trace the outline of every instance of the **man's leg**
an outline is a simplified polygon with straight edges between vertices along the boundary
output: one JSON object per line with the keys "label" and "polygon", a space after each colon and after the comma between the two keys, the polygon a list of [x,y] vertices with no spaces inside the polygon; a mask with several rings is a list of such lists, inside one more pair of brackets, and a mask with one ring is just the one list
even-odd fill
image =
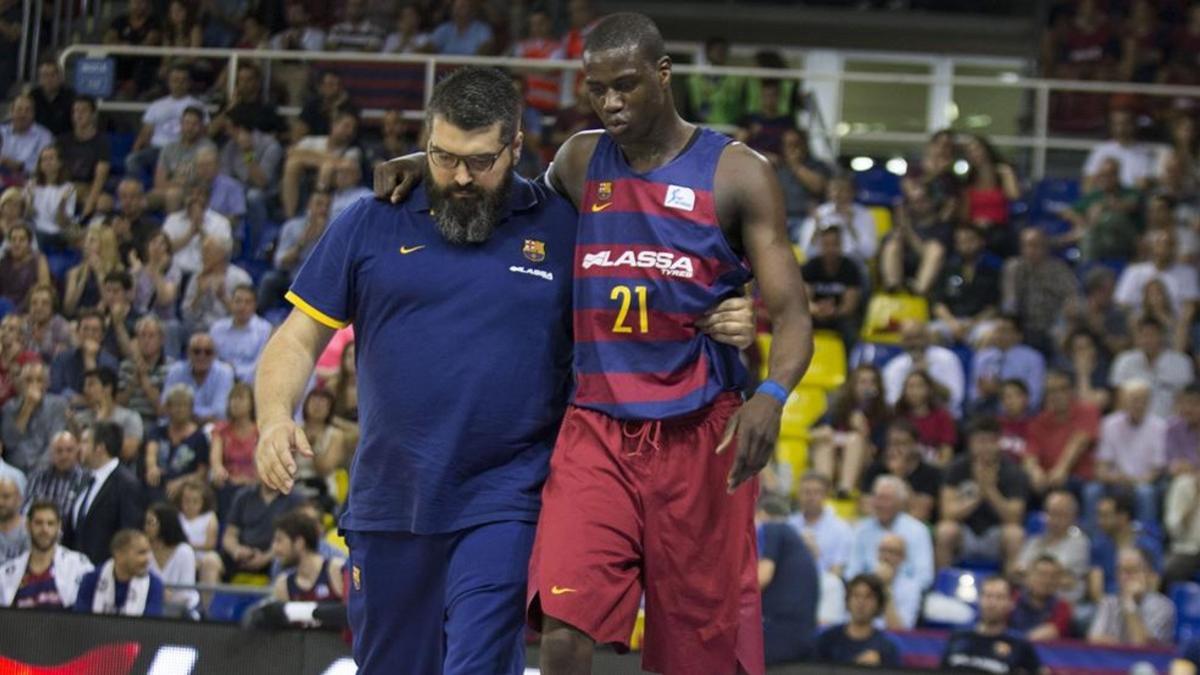
{"label": "man's leg", "polygon": [[937,570],[953,565],[962,542],[964,527],[955,521],[943,520],[936,525],[935,532],[935,559]]}
{"label": "man's leg", "polygon": [[451,549],[448,564],[445,605],[446,610],[444,675],[484,673],[520,675],[524,670],[524,633],[528,562],[534,539],[535,523],[508,521],[482,525],[457,534]]}
{"label": "man's leg", "polygon": [[1158,523],[1158,513],[1159,491],[1156,483],[1150,482],[1138,483],[1135,488],[1136,508],[1136,519],[1144,524]]}
{"label": "man's leg", "polygon": [[652,466],[653,491],[644,497],[646,518],[645,548],[646,624],[643,669],[660,673],[757,674],[764,672],[764,634],[757,580],[756,544],[753,517],[758,490],[757,479],[742,485],[732,494],[727,493],[727,477],[737,450],[732,446],[719,456],[714,453],[729,419],[740,406],[740,396],[722,396],[709,408],[690,417],[662,422],[661,443]]}
{"label": "man's leg", "polygon": [[446,562],[451,539],[449,535],[418,536],[406,533],[348,532],[347,539],[350,550],[350,581],[348,603],[348,615],[353,636],[353,654],[360,675],[388,675],[397,671],[437,675],[443,671]]}
{"label": "man's leg", "polygon": [[527,611],[529,625],[542,631],[541,668],[548,675],[572,675],[590,672],[594,642],[628,645],[636,619],[641,593],[642,525],[644,516],[639,495],[642,480],[651,473],[651,449],[627,450],[621,423],[600,413],[571,407],[565,417],[551,461],[550,472],[543,493],[543,504],[530,563]]}

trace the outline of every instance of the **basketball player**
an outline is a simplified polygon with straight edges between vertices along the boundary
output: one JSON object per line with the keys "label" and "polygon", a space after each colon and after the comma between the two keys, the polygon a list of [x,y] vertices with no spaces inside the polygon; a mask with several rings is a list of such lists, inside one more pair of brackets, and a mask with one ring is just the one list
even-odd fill
{"label": "basketball player", "polygon": [[274,524],[272,552],[282,569],[290,571],[277,577],[272,589],[272,599],[283,601],[305,601],[320,602],[340,600],[344,596],[343,577],[343,560],[326,558],[319,551],[319,524],[303,512],[293,511],[279,517]]}
{"label": "basketball player", "polygon": [[[333,221],[299,273],[288,297],[296,307],[263,351],[256,383],[261,438],[256,457],[260,477],[269,486],[286,491],[294,485],[297,455],[313,452],[291,415],[316,360],[336,328],[355,324],[362,434],[354,459],[347,511],[339,522],[350,548],[349,616],[360,674],[521,673],[524,667],[523,633],[529,557],[551,450],[565,409],[570,384],[572,275],[577,215],[569,203],[543,184],[526,180],[513,172],[521,151],[520,98],[506,72],[487,68],[461,68],[438,84],[427,107],[423,185],[398,208],[370,199],[359,201]],[[717,314],[701,323],[733,343],[752,340],[750,313],[736,309],[733,329]]]}
{"label": "basketball player", "polygon": [[59,508],[55,502],[40,500],[32,502],[26,519],[30,536],[30,550],[0,566],[0,607],[61,609],[73,607],[83,577],[95,568],[84,554],[70,550],[58,543],[62,532]]}
{"label": "basketball player", "polygon": [[[643,592],[646,604],[645,669],[668,673],[756,673],[764,671],[753,523],[756,485],[741,487],[770,461],[783,404],[812,358],[811,323],[802,279],[785,232],[782,194],[769,161],[743,145],[684,121],[677,113],[671,95],[671,63],[656,25],[644,15],[621,13],[602,18],[587,37],[583,59],[587,90],[605,131],[577,133],[560,148],[546,181],[581,210],[575,261],[574,360],[576,388],[552,457],[530,570],[529,620],[542,630],[542,670],[551,674],[589,672],[594,642],[627,644]],[[734,293],[751,278],[751,265],[774,325],[768,380],[742,405],[739,393],[746,377],[735,350],[716,345],[691,327],[696,317],[713,301]],[[412,157],[392,169],[410,177]],[[723,452],[736,438],[736,452]]]}

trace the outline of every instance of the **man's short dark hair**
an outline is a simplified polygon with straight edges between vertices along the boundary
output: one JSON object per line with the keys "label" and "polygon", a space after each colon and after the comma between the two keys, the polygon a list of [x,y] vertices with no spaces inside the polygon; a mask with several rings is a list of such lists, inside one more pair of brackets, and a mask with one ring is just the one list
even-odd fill
{"label": "man's short dark hair", "polygon": [[54,501],[43,499],[39,499],[32,502],[28,511],[27,518],[32,519],[40,511],[48,511],[52,512],[57,520],[61,521],[61,511],[59,505]]}
{"label": "man's short dark hair", "polygon": [[110,552],[115,556],[117,552],[125,550],[131,546],[138,538],[144,538],[146,535],[140,530],[129,528],[118,531],[110,541]]}
{"label": "man's short dark hair", "polygon": [[191,75],[191,71],[189,67],[186,63],[180,62],[176,62],[170,66],[168,70],[168,73],[177,71],[185,73],[190,79]]}
{"label": "man's short dark hair", "polygon": [[994,416],[988,415],[980,415],[970,420],[966,428],[966,436],[969,437],[977,434],[988,433],[998,435],[1002,434],[1002,428],[999,422]]}
{"label": "man's short dark hair", "polygon": [[85,379],[94,378],[100,381],[102,387],[108,389],[110,394],[115,394],[117,388],[118,380],[116,373],[109,367],[103,366],[89,370],[83,374]]}
{"label": "man's short dark hair", "polygon": [[887,589],[880,578],[876,575],[871,573],[860,573],[851,579],[846,585],[846,593],[847,605],[851,593],[856,586],[863,585],[867,587],[875,597],[877,604],[876,612],[875,616],[880,616],[883,612],[886,606],[887,596]]}
{"label": "man's short dark hair", "polygon": [[1001,384],[1002,387],[1006,387],[1010,386],[1018,389],[1023,394],[1027,396],[1029,395],[1029,389],[1025,382],[1016,378],[1010,378],[1004,380]]}
{"label": "man's short dark hair", "polygon": [[115,270],[107,273],[104,278],[104,283],[119,283],[124,291],[132,290],[133,286],[133,281],[131,276],[126,270]]}
{"label": "man's short dark hair", "polygon": [[205,115],[204,110],[198,106],[189,106],[185,108],[181,114],[181,118],[188,115],[193,115],[203,122]]}
{"label": "man's short dark hair", "polygon": [[1132,521],[1136,510],[1136,500],[1132,490],[1124,487],[1119,487],[1113,486],[1108,488],[1100,501],[1111,500],[1116,514],[1123,514]]}
{"label": "man's short dark hair", "polygon": [[256,297],[256,291],[253,285],[249,284],[238,284],[233,290],[231,296],[239,292],[248,292],[252,296]]}
{"label": "man's short dark hair", "polygon": [[98,321],[103,325],[104,321],[104,316],[99,310],[93,307],[89,307],[81,310],[77,313],[77,317],[76,321],[77,325],[88,319],[94,319]]}
{"label": "man's short dark hair", "polygon": [[1163,324],[1155,318],[1149,315],[1145,315],[1137,321],[1137,328],[1140,329],[1148,327],[1152,327],[1161,333],[1165,331]]}
{"label": "man's short dark hair", "polygon": [[1011,596],[1012,586],[1008,579],[1001,575],[997,574],[988,577],[981,582],[980,586],[980,590],[989,585],[996,583],[1003,583]]}
{"label": "man's short dark hair", "polygon": [[302,539],[306,547],[310,551],[316,552],[319,547],[318,533],[320,526],[316,521],[306,514],[298,510],[293,510],[277,518],[274,523],[274,530],[282,532],[291,542],[298,538]]}
{"label": "man's short dark hair", "polygon": [[103,447],[109,457],[119,457],[124,439],[122,428],[114,422],[102,421],[92,422],[90,429],[92,436],[94,448]]}
{"label": "man's short dark hair", "polygon": [[474,131],[487,128],[496,123],[500,123],[500,137],[503,142],[512,142],[518,129],[522,103],[520,94],[514,89],[510,75],[504,71],[493,67],[467,67],[455,71],[436,85],[426,110],[425,122],[427,129],[431,129],[434,117],[438,115],[456,127],[465,131]]}
{"label": "man's short dark hair", "polygon": [[585,41],[585,52],[597,52],[633,48],[648,63],[657,64],[662,57],[666,55],[665,44],[658,28],[652,19],[643,14],[631,12],[618,12],[604,17],[592,28]]}
{"label": "man's short dark hair", "polygon": [[85,94],[77,94],[74,100],[77,103],[82,102],[88,105],[93,113],[97,112],[98,107],[96,99],[93,96]]}
{"label": "man's short dark hair", "polygon": [[1049,563],[1061,568],[1062,566],[1061,562],[1054,556],[1047,553],[1043,553],[1035,558],[1031,566],[1031,568],[1039,564],[1045,563]]}

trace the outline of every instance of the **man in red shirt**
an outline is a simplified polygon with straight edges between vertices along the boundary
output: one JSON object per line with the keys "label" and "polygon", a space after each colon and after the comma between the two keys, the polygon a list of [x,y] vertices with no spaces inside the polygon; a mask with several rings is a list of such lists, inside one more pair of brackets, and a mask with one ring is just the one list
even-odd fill
{"label": "man in red shirt", "polygon": [[1029,447],[1024,462],[1034,493],[1044,495],[1052,490],[1066,488],[1074,491],[1093,477],[1093,449],[1098,436],[1100,413],[1096,407],[1075,397],[1070,375],[1061,371],[1050,371],[1046,377],[1044,409],[1032,421],[1028,428]]}

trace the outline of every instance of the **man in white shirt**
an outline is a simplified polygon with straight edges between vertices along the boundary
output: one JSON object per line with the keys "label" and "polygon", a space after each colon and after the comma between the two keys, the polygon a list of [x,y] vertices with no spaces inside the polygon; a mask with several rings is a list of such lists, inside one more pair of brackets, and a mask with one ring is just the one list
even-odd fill
{"label": "man in white shirt", "polygon": [[1114,294],[1116,302],[1134,314],[1139,314],[1142,308],[1143,292],[1151,280],[1160,280],[1166,288],[1178,320],[1189,327],[1195,312],[1195,303],[1200,297],[1200,288],[1196,267],[1177,262],[1176,233],[1172,230],[1156,230],[1146,236],[1149,247],[1149,260],[1127,266],[1119,278]]}
{"label": "man in white shirt", "polygon": [[22,609],[37,608],[61,610],[73,607],[82,577],[95,568],[86,557],[59,544],[62,528],[62,518],[58,507],[53,501],[34,501],[26,518],[30,541],[30,550],[0,567],[0,606]]}
{"label": "man in white shirt", "polygon": [[849,560],[851,538],[851,527],[835,513],[831,505],[826,502],[831,485],[828,477],[823,474],[811,471],[801,477],[798,494],[800,510],[788,518],[789,524],[793,526],[813,552],[820,572],[830,572],[841,577]]}
{"label": "man in white shirt", "polygon": [[1143,524],[1158,522],[1158,505],[1162,491],[1158,483],[1167,466],[1167,421],[1151,409],[1151,389],[1148,381],[1135,379],[1121,385],[1118,410],[1105,416],[1101,424],[1096,455],[1096,480],[1086,485],[1084,489],[1085,510],[1090,519],[1094,520],[1097,505],[1108,489],[1112,488],[1132,490],[1136,499],[1136,519]]}
{"label": "man in white shirt", "polygon": [[965,379],[961,361],[950,349],[932,344],[927,327],[923,323],[907,322],[901,328],[901,345],[904,351],[887,362],[882,371],[883,382],[888,405],[895,405],[902,393],[904,381],[910,373],[916,370],[924,370],[939,384],[946,389],[949,412],[956,417],[960,415],[965,389]]}
{"label": "man in white shirt", "polygon": [[0,169],[6,175],[19,178],[32,176],[41,150],[53,143],[53,136],[49,131],[34,121],[34,102],[30,96],[22,94],[15,97],[12,102],[9,121],[0,125]]}
{"label": "man in white shirt", "polygon": [[849,579],[861,573],[875,573],[879,563],[878,554],[881,541],[889,534],[895,534],[904,540],[906,555],[897,572],[915,581],[919,588],[926,589],[932,584],[934,577],[934,559],[932,538],[928,527],[904,511],[909,495],[908,485],[901,479],[888,474],[877,477],[872,490],[872,516],[861,519],[854,528],[849,562],[844,576]]}
{"label": "man in white shirt", "polygon": [[160,150],[169,144],[180,140],[181,116],[188,107],[196,107],[204,111],[204,103],[190,95],[191,79],[186,65],[178,64],[171,68],[167,78],[168,95],[152,102],[142,116],[142,126],[126,161],[126,171],[128,175],[140,178],[147,176],[156,164]]}
{"label": "man in white shirt", "polygon": [[1092,177],[1099,171],[1103,162],[1107,159],[1116,159],[1120,167],[1120,182],[1123,187],[1143,189],[1155,178],[1161,150],[1159,146],[1153,144],[1138,142],[1136,138],[1136,128],[1133,112],[1116,108],[1110,113],[1109,122],[1112,139],[1095,145],[1090,152],[1083,166],[1084,192],[1090,191]]}
{"label": "man in white shirt", "polygon": [[209,331],[220,359],[232,365],[239,381],[253,383],[259,357],[269,338],[273,329],[270,323],[256,314],[256,295],[254,287],[248,284],[243,284],[235,288],[232,294],[231,315],[214,322]]}
{"label": "man in white shirt", "polygon": [[162,230],[170,239],[174,252],[173,265],[185,274],[194,274],[201,270],[201,242],[206,237],[232,240],[231,226],[227,218],[208,208],[209,194],[205,187],[197,187],[192,190],[187,199],[183,210],[170,214],[164,222]]}
{"label": "man in white shirt", "polygon": [[1179,391],[1194,381],[1192,360],[1183,353],[1170,348],[1166,340],[1165,328],[1153,317],[1143,317],[1136,326],[1134,347],[1119,354],[1112,364],[1109,380],[1112,386],[1118,387],[1135,380],[1148,382],[1152,391],[1150,410],[1157,416],[1165,418],[1173,412],[1175,398]]}
{"label": "man in white shirt", "polygon": [[828,201],[819,206],[814,215],[804,220],[796,240],[797,244],[803,248],[810,259],[818,255],[816,235],[819,231],[818,224],[840,223],[845,233],[843,240],[843,252],[847,257],[864,264],[875,257],[878,249],[875,218],[867,208],[854,202],[854,179],[851,173],[839,173],[830,178],[827,189]]}
{"label": "man in white shirt", "polygon": [[318,171],[341,160],[361,161],[361,151],[354,143],[358,128],[358,116],[353,110],[343,109],[333,114],[329,136],[305,136],[287,151],[282,180],[280,197],[287,218],[295,217],[299,211],[301,181],[306,172]]}

